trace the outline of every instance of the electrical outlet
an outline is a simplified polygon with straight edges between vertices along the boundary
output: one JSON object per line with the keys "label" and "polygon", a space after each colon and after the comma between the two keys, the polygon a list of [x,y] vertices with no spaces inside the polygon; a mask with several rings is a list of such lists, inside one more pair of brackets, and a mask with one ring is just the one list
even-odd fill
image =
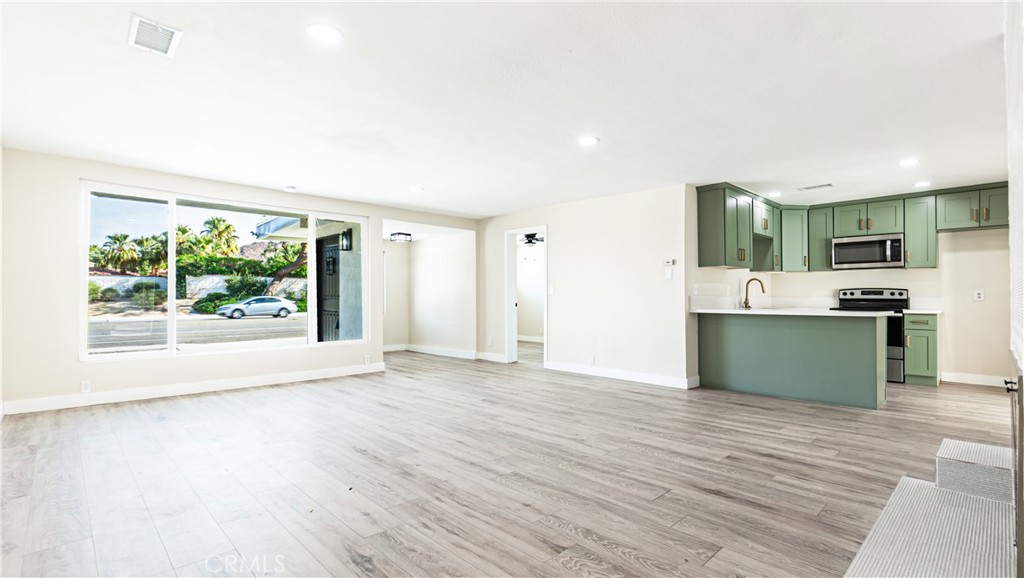
{"label": "electrical outlet", "polygon": [[673,269],[669,268],[665,268],[664,271],[664,276],[666,280],[670,280],[673,279]]}
{"label": "electrical outlet", "polygon": [[596,364],[596,356],[591,355],[588,360],[589,365],[591,366],[595,366]]}
{"label": "electrical outlet", "polygon": [[488,337],[487,342],[487,346],[489,347],[493,347],[494,345],[494,338],[492,337]]}
{"label": "electrical outlet", "polygon": [[81,393],[91,393],[91,382],[86,380],[81,382]]}
{"label": "electrical outlet", "polygon": [[371,362],[371,356],[369,355],[365,355],[364,358],[364,364],[369,365]]}
{"label": "electrical outlet", "polygon": [[975,290],[973,296],[974,301],[984,301],[985,299],[985,291],[983,290]]}
{"label": "electrical outlet", "polygon": [[555,290],[554,286],[550,286],[548,292],[549,290],[549,296],[551,296],[555,295]]}

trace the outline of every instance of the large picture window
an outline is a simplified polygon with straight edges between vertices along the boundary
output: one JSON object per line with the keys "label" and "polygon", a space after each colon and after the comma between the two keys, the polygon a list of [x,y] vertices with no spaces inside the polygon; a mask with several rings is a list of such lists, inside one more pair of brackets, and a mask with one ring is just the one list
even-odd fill
{"label": "large picture window", "polygon": [[365,219],[279,210],[147,192],[138,196],[120,192],[123,187],[105,186],[87,192],[88,290],[84,352],[88,356],[153,352],[181,353],[277,347],[364,340],[366,317],[364,250]]}

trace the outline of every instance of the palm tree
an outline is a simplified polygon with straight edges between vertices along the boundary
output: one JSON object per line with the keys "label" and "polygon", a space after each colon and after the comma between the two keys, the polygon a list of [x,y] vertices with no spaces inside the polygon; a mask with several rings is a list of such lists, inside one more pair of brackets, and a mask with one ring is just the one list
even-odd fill
{"label": "palm tree", "polygon": [[163,234],[139,238],[133,241],[138,249],[139,257],[140,273],[146,272],[151,276],[158,276],[161,269],[165,269],[167,265],[166,233],[161,233]]}
{"label": "palm tree", "polygon": [[89,247],[89,258],[90,266],[95,267],[107,267],[105,251],[98,245],[92,244]]}
{"label": "palm tree", "polygon": [[180,255],[193,254],[195,251],[195,242],[196,236],[188,225],[179,225],[176,228],[176,244],[177,254]]}
{"label": "palm tree", "polygon": [[230,256],[238,254],[238,238],[235,234],[235,226],[222,217],[210,217],[204,223],[204,229],[203,234],[212,238],[217,252],[224,256]]}
{"label": "palm tree", "polygon": [[138,247],[129,239],[129,234],[120,233],[107,236],[107,240],[103,246],[106,264],[113,267],[117,267],[122,275],[126,274],[128,267],[136,263],[139,259]]}

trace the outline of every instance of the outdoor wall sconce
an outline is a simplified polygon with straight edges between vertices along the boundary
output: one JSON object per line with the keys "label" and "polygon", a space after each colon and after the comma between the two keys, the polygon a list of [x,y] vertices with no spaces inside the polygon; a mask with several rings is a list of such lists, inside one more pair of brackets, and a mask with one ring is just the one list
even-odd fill
{"label": "outdoor wall sconce", "polygon": [[336,271],[336,264],[337,260],[334,256],[329,256],[326,260],[325,273],[329,276],[333,276]]}
{"label": "outdoor wall sconce", "polygon": [[390,235],[390,241],[395,242],[412,242],[412,235],[409,233],[399,232],[395,232]]}
{"label": "outdoor wall sconce", "polygon": [[351,227],[341,233],[340,248],[341,251],[351,251],[353,246],[353,231]]}

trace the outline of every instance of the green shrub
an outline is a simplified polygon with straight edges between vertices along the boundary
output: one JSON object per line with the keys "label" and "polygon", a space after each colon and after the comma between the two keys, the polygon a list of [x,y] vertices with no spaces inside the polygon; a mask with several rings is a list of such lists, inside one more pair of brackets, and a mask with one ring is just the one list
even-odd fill
{"label": "green shrub", "polygon": [[212,292],[194,302],[192,308],[194,312],[204,314],[211,314],[216,312],[216,309],[223,305],[247,299],[249,296],[245,296],[233,297],[225,293],[216,292]]}
{"label": "green shrub", "polygon": [[286,291],[285,298],[295,302],[299,312],[307,312],[307,308],[308,304],[307,299],[307,290],[305,289],[298,292],[292,291]]}
{"label": "green shrub", "polygon": [[147,291],[154,290],[158,291],[161,290],[160,283],[153,281],[147,281],[144,280],[135,282],[132,288],[132,293],[137,293],[143,291]]}
{"label": "green shrub", "polygon": [[88,281],[88,301],[92,303],[100,300],[101,292],[101,288],[99,284],[93,281]]}
{"label": "green shrub", "polygon": [[261,295],[265,290],[269,284],[267,280],[259,277],[248,275],[243,275],[226,278],[226,285],[229,294],[233,297],[237,298],[243,295]]}
{"label": "green shrub", "polygon": [[144,290],[135,292],[132,298],[133,302],[138,306],[144,309],[151,310],[163,304],[167,301],[167,292],[160,290]]}
{"label": "green shrub", "polygon": [[213,302],[195,302],[192,307],[194,312],[204,314],[212,314],[216,312],[218,305]]}
{"label": "green shrub", "polygon": [[117,300],[121,297],[121,293],[115,288],[111,287],[108,287],[101,290],[99,297],[100,301],[108,302]]}

